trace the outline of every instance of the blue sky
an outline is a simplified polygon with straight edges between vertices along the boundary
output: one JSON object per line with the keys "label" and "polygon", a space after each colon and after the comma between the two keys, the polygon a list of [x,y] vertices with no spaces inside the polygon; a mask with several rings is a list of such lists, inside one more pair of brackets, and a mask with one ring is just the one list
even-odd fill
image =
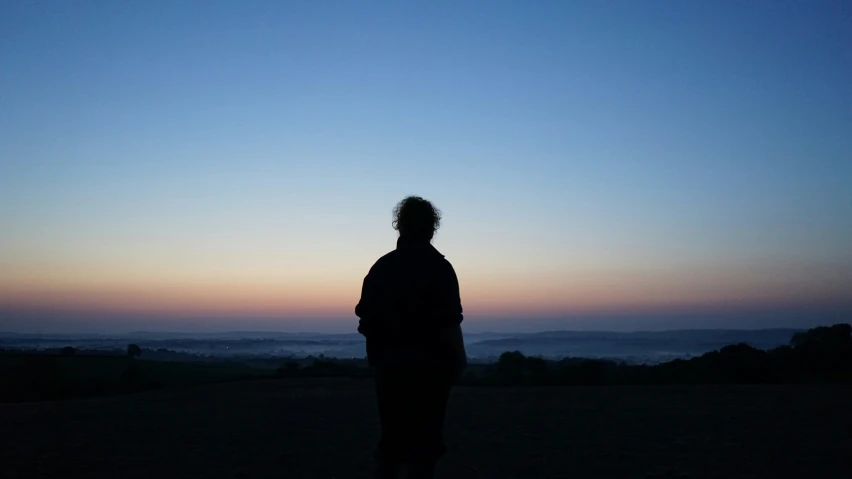
{"label": "blue sky", "polygon": [[434,243],[457,266],[467,313],[484,330],[490,318],[569,318],[588,311],[632,314],[728,307],[779,309],[792,304],[833,308],[852,303],[852,13],[846,2],[521,2],[49,2],[11,1],[0,6],[0,298],[7,305],[0,317],[0,330],[24,327],[13,311],[47,310],[78,319],[80,310],[129,315],[142,310],[157,318],[192,313],[197,326],[216,314],[279,317],[285,330],[293,317],[330,317],[345,331],[364,274],[376,257],[394,246],[389,211],[405,194],[423,194],[444,210],[446,223]]}

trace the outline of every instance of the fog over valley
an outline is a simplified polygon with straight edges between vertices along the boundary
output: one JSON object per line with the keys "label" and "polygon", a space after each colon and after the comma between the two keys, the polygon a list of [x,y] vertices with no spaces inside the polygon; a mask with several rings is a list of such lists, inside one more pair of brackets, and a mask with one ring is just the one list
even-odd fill
{"label": "fog over valley", "polygon": [[[470,359],[476,361],[493,361],[504,351],[519,351],[526,355],[555,359],[567,357],[602,358],[635,363],[658,363],[677,358],[689,358],[736,343],[745,343],[760,349],[770,349],[787,343],[796,329],[724,330],[684,330],[641,332],[552,331],[535,333],[466,333],[465,338],[467,353]],[[278,332],[233,332],[197,334],[192,333],[136,332],[127,334],[81,335],[0,333],[0,349],[49,350],[70,346],[82,350],[105,352],[123,350],[130,343],[139,344],[148,359],[172,359],[170,352],[180,353],[184,360],[189,356],[221,358],[302,357],[322,355],[337,358],[361,358],[365,356],[364,338],[358,334],[286,333]]]}

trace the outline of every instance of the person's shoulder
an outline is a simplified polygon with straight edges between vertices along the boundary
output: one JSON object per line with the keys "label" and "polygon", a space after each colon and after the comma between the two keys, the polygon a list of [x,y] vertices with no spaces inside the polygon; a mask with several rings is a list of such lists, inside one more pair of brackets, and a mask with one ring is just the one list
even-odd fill
{"label": "person's shoulder", "polygon": [[441,253],[436,249],[432,248],[436,254],[433,257],[433,262],[442,270],[446,272],[454,272],[454,269],[450,261]]}
{"label": "person's shoulder", "polygon": [[444,270],[449,273],[455,274],[455,271],[453,266],[451,262],[445,258],[441,258],[439,262],[439,263]]}
{"label": "person's shoulder", "polygon": [[446,259],[445,255],[438,250],[435,246],[430,244],[429,246],[429,250],[432,254],[431,255],[432,261],[437,263],[443,266],[447,266],[452,267],[450,262]]}
{"label": "person's shoulder", "polygon": [[394,259],[397,254],[397,250],[392,250],[379,258],[374,264],[371,269],[371,271],[377,271],[382,270],[390,266],[394,260]]}

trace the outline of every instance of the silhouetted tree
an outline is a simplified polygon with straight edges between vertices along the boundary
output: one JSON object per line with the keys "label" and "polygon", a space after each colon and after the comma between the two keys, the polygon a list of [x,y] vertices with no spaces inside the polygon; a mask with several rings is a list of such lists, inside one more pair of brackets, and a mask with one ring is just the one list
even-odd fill
{"label": "silhouetted tree", "polygon": [[301,365],[297,362],[293,361],[289,361],[277,369],[276,375],[280,377],[290,377],[298,375],[301,369]]}
{"label": "silhouetted tree", "polygon": [[579,380],[580,384],[593,385],[601,384],[602,382],[604,367],[604,362],[599,360],[586,360],[581,363],[579,367]]}
{"label": "silhouetted tree", "polygon": [[69,346],[66,347],[62,348],[60,352],[60,356],[65,357],[70,357],[75,355],[77,350],[73,347]]}
{"label": "silhouetted tree", "polygon": [[852,325],[848,324],[836,324],[832,326],[821,326],[802,332],[795,333],[792,337],[790,342],[793,347],[797,349],[801,348],[806,349],[816,348],[837,349],[847,349],[852,348]]}
{"label": "silhouetted tree", "polygon": [[526,358],[520,351],[513,351],[509,352],[505,352],[499,357],[497,367],[497,374],[503,384],[510,385],[515,385],[519,384],[523,381]]}
{"label": "silhouetted tree", "polygon": [[524,363],[524,366],[527,383],[533,385],[547,385],[552,383],[550,371],[547,363],[544,359],[536,357],[527,357]]}
{"label": "silhouetted tree", "polygon": [[138,357],[142,355],[142,350],[138,345],[134,344],[129,344],[127,348],[127,356],[131,358]]}
{"label": "silhouetted tree", "polygon": [[846,324],[836,324],[828,327],[817,327],[804,332],[796,333],[791,339],[798,376],[801,381],[831,381],[852,379],[852,325]]}
{"label": "silhouetted tree", "polygon": [[715,358],[714,368],[723,382],[744,383],[758,383],[771,382],[775,378],[770,378],[769,357],[767,352],[742,343],[723,347]]}

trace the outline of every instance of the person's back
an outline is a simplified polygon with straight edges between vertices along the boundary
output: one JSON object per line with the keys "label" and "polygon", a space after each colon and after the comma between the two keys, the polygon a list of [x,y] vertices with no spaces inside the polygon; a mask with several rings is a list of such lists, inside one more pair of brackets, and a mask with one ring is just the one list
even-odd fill
{"label": "person's back", "polygon": [[429,202],[417,197],[408,197],[396,207],[394,225],[400,232],[397,248],[378,260],[365,278],[360,302],[356,307],[356,314],[360,319],[358,330],[366,337],[368,358],[376,373],[376,393],[382,428],[382,438],[375,453],[379,464],[379,477],[397,477],[401,463],[409,463],[409,477],[431,477],[435,463],[444,454],[443,425],[446,405],[452,385],[467,364],[460,324],[463,318],[457,278],[451,264],[430,244],[434,231],[439,227],[440,214]]}

